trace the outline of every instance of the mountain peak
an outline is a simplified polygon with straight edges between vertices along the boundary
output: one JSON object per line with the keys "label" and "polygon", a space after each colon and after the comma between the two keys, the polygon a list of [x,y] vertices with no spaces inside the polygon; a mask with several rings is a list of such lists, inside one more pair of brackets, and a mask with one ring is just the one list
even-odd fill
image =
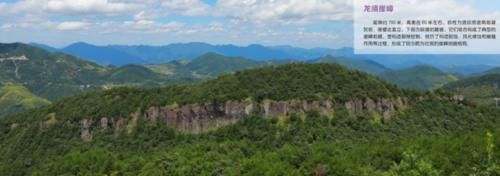
{"label": "mountain peak", "polygon": [[27,44],[29,44],[29,45],[40,48],[44,49],[50,52],[53,52],[58,50],[57,48],[44,44],[40,43],[36,43],[32,42]]}
{"label": "mountain peak", "polygon": [[215,52],[208,52],[196,58],[195,60],[198,59],[202,58],[206,58],[221,57],[227,57],[223,55]]}
{"label": "mountain peak", "polygon": [[14,43],[0,43],[0,47],[4,49],[12,49],[24,46],[25,47],[29,47],[33,48],[33,46],[27,44],[16,42]]}
{"label": "mountain peak", "polygon": [[437,68],[433,66],[425,64],[421,65],[419,65],[413,66],[407,69],[412,70],[414,70],[425,71],[437,73],[444,73],[444,72]]}
{"label": "mountain peak", "polygon": [[128,64],[135,64],[148,63],[140,58],[132,54],[127,53],[109,46],[98,46],[90,44],[83,42],[77,42],[66,47],[61,50],[63,52],[69,54],[75,55],[82,58],[95,62],[102,65],[111,65],[109,64],[120,66]]}
{"label": "mountain peak", "polygon": [[323,57],[321,58],[324,59],[336,59],[330,54],[328,54]]}
{"label": "mountain peak", "polygon": [[253,48],[251,47],[258,48],[265,48],[265,46],[258,44],[251,44],[247,46],[249,47]]}
{"label": "mountain peak", "polygon": [[85,47],[83,46],[87,47],[90,46],[95,47],[97,46],[84,42],[80,41],[81,42],[76,42],[71,44],[64,48],[77,47]]}
{"label": "mountain peak", "polygon": [[351,69],[362,71],[373,75],[377,75],[383,72],[387,71],[387,68],[380,64],[374,61],[368,60],[360,60],[352,59],[347,57],[339,56],[341,57],[336,57],[329,54],[325,56],[312,61],[314,63],[336,63],[342,65]]}

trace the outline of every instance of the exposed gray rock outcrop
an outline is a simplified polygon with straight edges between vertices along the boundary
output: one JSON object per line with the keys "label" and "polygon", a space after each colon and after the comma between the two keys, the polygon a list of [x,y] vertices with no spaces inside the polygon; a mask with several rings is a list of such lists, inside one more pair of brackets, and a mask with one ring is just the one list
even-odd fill
{"label": "exposed gray rock outcrop", "polygon": [[458,102],[462,102],[465,101],[465,97],[462,95],[455,95],[451,97],[451,100]]}
{"label": "exposed gray rock outcrop", "polygon": [[113,129],[115,133],[126,128],[127,132],[131,133],[136,124],[138,119],[142,117],[145,121],[163,123],[172,128],[182,131],[192,133],[199,133],[229,125],[234,124],[253,113],[261,115],[267,118],[280,117],[289,115],[292,113],[298,113],[313,110],[318,112],[323,116],[329,116],[333,114],[336,107],[344,107],[350,112],[354,113],[373,112],[381,114],[385,118],[389,118],[400,108],[406,107],[407,101],[401,98],[389,99],[383,99],[373,100],[368,98],[364,100],[353,100],[340,104],[330,101],[266,101],[262,103],[253,103],[235,102],[231,101],[220,104],[208,104],[202,105],[198,104],[188,105],[177,107],[152,107],[146,110],[143,114],[135,113],[128,118],[118,118],[116,119],[104,117],[99,119],[85,119],[80,121],[81,137],[84,141],[92,141],[92,130],[102,130]]}
{"label": "exposed gray rock outcrop", "polygon": [[92,139],[92,134],[91,130],[92,124],[92,119],[84,119],[80,121],[80,125],[81,137],[83,141],[91,141]]}
{"label": "exposed gray rock outcrop", "polygon": [[347,102],[345,104],[346,109],[350,112],[357,113],[361,113],[366,111],[371,112],[376,112],[382,115],[386,119],[390,118],[393,114],[393,113],[397,111],[397,108],[402,108],[406,107],[407,103],[404,99],[397,97],[399,98],[393,99],[391,99],[383,98],[376,101],[369,98],[368,98],[363,101],[359,100],[355,100]]}
{"label": "exposed gray rock outcrop", "polygon": [[10,125],[10,130],[12,130],[16,129],[19,125],[18,123],[14,123]]}

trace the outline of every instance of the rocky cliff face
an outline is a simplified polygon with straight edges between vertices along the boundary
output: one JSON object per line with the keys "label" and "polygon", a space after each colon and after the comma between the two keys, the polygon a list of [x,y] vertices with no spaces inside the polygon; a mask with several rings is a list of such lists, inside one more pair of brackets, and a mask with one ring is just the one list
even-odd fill
{"label": "rocky cliff face", "polygon": [[223,104],[193,105],[188,105],[174,108],[168,107],[151,107],[142,114],[133,114],[131,118],[122,118],[114,119],[110,118],[90,119],[84,119],[80,121],[81,137],[84,141],[92,141],[92,130],[112,129],[116,132],[126,127],[129,132],[135,125],[137,120],[142,117],[147,121],[164,123],[169,127],[182,131],[192,133],[199,133],[236,123],[252,113],[258,114],[268,118],[272,118],[286,116],[292,113],[298,113],[312,110],[317,111],[324,116],[328,116],[334,113],[335,108],[341,106],[345,107],[348,111],[353,113],[372,112],[379,113],[385,118],[390,118],[399,108],[403,108],[407,106],[407,101],[402,98],[397,98],[393,99],[382,99],[374,100],[370,99],[360,100],[354,100],[341,104],[337,104],[331,101],[314,101],[310,102],[306,101],[266,102],[259,104],[255,103],[227,102]]}
{"label": "rocky cliff face", "polygon": [[236,123],[247,115],[249,115],[255,108],[254,104],[249,104],[234,102],[228,102],[224,104],[196,105],[189,105],[176,108],[156,107],[149,108],[144,114],[144,118],[149,121],[160,121],[166,124],[170,127],[183,131],[196,133]]}
{"label": "rocky cliff face", "polygon": [[376,101],[368,98],[364,101],[359,100],[355,100],[347,102],[345,105],[348,111],[356,113],[360,113],[365,111],[372,112],[376,112],[380,114],[386,119],[390,118],[393,114],[393,113],[397,111],[397,108],[402,108],[406,106],[407,105],[407,101],[405,99],[401,98],[391,99],[387,99],[383,98]]}

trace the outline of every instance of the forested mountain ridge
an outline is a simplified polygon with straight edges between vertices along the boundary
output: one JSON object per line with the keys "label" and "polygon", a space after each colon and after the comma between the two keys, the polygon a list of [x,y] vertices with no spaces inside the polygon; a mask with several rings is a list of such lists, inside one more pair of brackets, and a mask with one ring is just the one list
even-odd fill
{"label": "forested mountain ridge", "polygon": [[0,44],[0,55],[2,58],[17,57],[23,56],[27,59],[16,61],[6,60],[0,63],[0,73],[3,84],[22,84],[35,94],[48,99],[55,99],[55,97],[73,95],[78,93],[84,91],[81,87],[96,87],[102,83],[102,79],[106,72],[106,68],[100,66],[96,64],[67,55],[59,53],[50,53],[42,49],[23,44],[16,43],[14,44]]}
{"label": "forested mountain ridge", "polygon": [[[153,65],[127,65],[120,67],[105,67],[71,56],[55,52],[48,52],[38,48],[22,44],[3,44],[1,55],[6,57],[0,64],[1,72],[0,79],[4,85],[17,84],[28,88],[30,92],[38,96],[52,101],[65,96],[78,95],[82,93],[123,86],[144,87],[155,87],[178,83],[193,83],[215,78],[220,75],[242,70],[257,68],[267,66],[275,66],[300,61],[287,60],[257,61],[240,57],[225,56],[215,53],[207,53],[190,61],[173,61],[165,64]],[[346,67],[376,75],[402,87],[409,88],[434,89],[446,83],[459,78],[455,75],[445,73],[429,66],[420,66],[403,70],[389,70],[382,65],[372,61],[326,56],[304,63],[337,63]],[[20,57],[25,56],[26,60],[11,61],[6,59],[10,57]]]}
{"label": "forested mountain ridge", "polygon": [[434,67],[426,65],[419,65],[413,67],[397,70],[391,70],[384,72],[380,73],[378,76],[383,79],[390,82],[398,85],[404,88],[410,88],[428,90],[436,89],[441,87],[447,83],[455,81],[461,79],[461,75],[446,73]]}
{"label": "forested mountain ridge", "polygon": [[[394,86],[360,71],[353,71],[336,64],[303,64],[297,63],[274,67],[266,67],[249,70],[241,71],[221,76],[217,79],[194,85],[177,85],[151,89],[121,88],[72,97],[57,102],[45,109],[69,119],[79,119],[83,117],[118,117],[122,115],[132,114],[138,110],[144,111],[153,106],[163,107],[172,105],[179,106],[195,104],[211,104],[224,103],[229,101],[244,102],[260,102],[268,100],[277,101],[307,100],[312,101],[328,100],[343,103],[356,99],[363,100],[367,98],[375,99],[384,98],[391,99],[405,96],[406,92],[417,93],[413,91],[403,91]],[[87,104],[92,106],[79,107],[80,111],[71,108]],[[33,120],[38,119],[34,116]],[[120,97],[119,99],[112,97]]]}
{"label": "forested mountain ridge", "polygon": [[470,77],[460,80],[446,84],[443,88],[444,89],[453,93],[462,95],[473,101],[475,103],[479,105],[488,106],[494,108],[496,107],[496,102],[495,98],[500,98],[500,74],[487,72],[489,74],[485,74],[478,76]]}
{"label": "forested mountain ridge", "polygon": [[361,72],[347,69],[337,64],[303,64],[298,63],[272,67],[265,67],[252,70],[239,71],[196,85],[180,85],[151,89],[122,88],[99,92],[63,99],[43,108],[12,116],[7,116],[5,120],[12,120],[14,124],[41,121],[49,126],[54,120],[78,122],[81,126],[81,135],[84,140],[92,140],[92,129],[106,128],[121,129],[125,125],[134,126],[138,118],[145,118],[152,121],[158,120],[166,123],[168,127],[186,132],[197,133],[233,124],[254,113],[267,117],[284,117],[294,113],[303,113],[307,111],[319,111],[321,115],[330,116],[335,108],[346,108],[347,112],[356,113],[368,112],[379,118],[389,119],[397,111],[406,107],[409,100],[416,100],[419,92],[413,91],[404,91],[377,78]]}
{"label": "forested mountain ridge", "polygon": [[479,75],[481,76],[470,77],[450,83],[444,86],[442,86],[446,89],[455,89],[471,87],[486,87],[499,88],[500,86],[500,73],[488,73],[490,74]]}
{"label": "forested mountain ridge", "polygon": [[[222,75],[217,79],[194,85],[179,85],[153,89],[117,88],[59,100],[50,106],[0,119],[0,174],[19,175],[109,174],[154,175],[285,175],[403,175],[412,173],[419,175],[445,175],[498,174],[500,153],[488,146],[500,145],[498,110],[472,107],[444,92],[423,92],[399,89],[395,86],[362,72],[350,70],[336,64],[288,64],[282,66],[253,69]],[[182,120],[211,124],[210,119],[215,120],[215,127],[198,134],[185,133],[181,131],[197,129]],[[254,113],[244,114],[241,119],[230,115],[245,112],[248,105],[252,105]],[[388,119],[379,113],[379,109],[393,111]]]}
{"label": "forested mountain ridge", "polygon": [[191,83],[213,78],[221,74],[228,73],[243,69],[247,69],[271,65],[283,64],[290,61],[255,61],[239,57],[228,57],[213,53],[207,53],[193,60],[186,64],[181,64],[176,61],[161,65],[125,65],[121,67],[104,67],[82,59],[55,51],[51,52],[35,47],[29,45],[18,43],[12,44],[1,44],[0,47],[0,86],[18,85],[26,87],[29,91],[38,96],[52,101],[67,96],[79,95],[83,93],[124,86],[143,87],[159,87],[157,86],[179,83]]}
{"label": "forested mountain ridge", "polygon": [[349,58],[343,57],[336,57],[329,55],[310,61],[312,63],[336,63],[349,68],[352,69],[361,71],[372,74],[373,75],[377,75],[387,71],[389,71],[389,69],[382,65],[376,62],[368,60],[357,60]]}
{"label": "forested mountain ridge", "polygon": [[61,97],[77,95],[87,92],[95,91],[118,86],[129,86],[152,87],[166,84],[195,82],[197,79],[191,78],[168,77],[151,71],[143,66],[137,65],[130,65],[119,68],[109,67],[104,67],[94,63],[65,54],[54,52],[49,52],[39,48],[24,44],[15,43],[13,44],[0,44],[0,87],[13,85],[26,87],[31,93],[48,100],[55,100]]}
{"label": "forested mountain ridge", "polygon": [[479,74],[477,75],[481,75],[494,74],[500,74],[500,67],[497,67],[490,69]]}
{"label": "forested mountain ridge", "polygon": [[283,60],[261,61],[257,61],[249,59],[242,57],[234,57],[226,56],[215,53],[206,53],[190,61],[172,61],[165,64],[146,65],[145,66],[158,73],[172,76],[191,77],[195,78],[206,79],[215,78],[220,75],[230,73],[237,71],[262,67],[267,66],[273,66],[281,65],[294,62],[293,60]]}

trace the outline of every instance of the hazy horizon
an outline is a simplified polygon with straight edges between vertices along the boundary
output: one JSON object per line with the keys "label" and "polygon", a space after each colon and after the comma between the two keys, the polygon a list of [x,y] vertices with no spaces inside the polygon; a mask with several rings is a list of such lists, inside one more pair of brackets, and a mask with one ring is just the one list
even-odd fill
{"label": "hazy horizon", "polygon": [[346,46],[338,48],[318,47],[303,47],[292,45],[267,45],[259,43],[240,44],[226,43],[222,43],[218,44],[214,43],[199,41],[176,42],[171,43],[157,44],[145,44],[141,43],[127,44],[118,44],[114,43],[106,44],[96,44],[91,42],[81,41],[77,41],[71,42],[68,44],[60,46],[55,46],[48,44],[39,42],[31,41],[26,42],[18,41],[14,41],[12,42],[0,42],[1,43],[20,43],[27,44],[44,45],[58,49],[62,49],[69,46],[80,43],[96,46],[143,46],[160,47],[172,45],[183,44],[197,44],[195,43],[206,44],[216,46],[229,46],[244,47],[248,47],[252,45],[257,45],[267,47],[290,47],[304,49],[332,49],[336,50],[345,49],[352,49],[352,46]]}
{"label": "hazy horizon", "polygon": [[[87,0],[78,2],[65,0],[2,0],[0,4],[0,42],[6,43],[19,42],[28,43],[32,42],[45,44],[59,48],[80,41],[97,45],[164,45],[174,43],[203,42],[218,45],[231,44],[241,46],[246,46],[252,44],[259,44],[267,46],[275,46],[286,45],[303,48],[340,48],[353,46],[353,0],[310,0],[306,1],[284,0],[254,0],[248,1],[232,0]],[[420,9],[422,13],[432,13],[435,8],[442,6],[463,14],[489,14],[495,17],[500,16],[500,11],[494,6],[500,3],[488,0],[443,0],[439,1],[427,0],[419,0],[430,8]]]}

